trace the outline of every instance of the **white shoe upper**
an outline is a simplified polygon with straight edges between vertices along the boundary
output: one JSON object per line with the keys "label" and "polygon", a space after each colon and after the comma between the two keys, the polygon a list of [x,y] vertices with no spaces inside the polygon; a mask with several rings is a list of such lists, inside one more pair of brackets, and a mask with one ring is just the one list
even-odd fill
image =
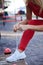
{"label": "white shoe upper", "polygon": [[17,60],[26,58],[26,56],[24,52],[20,53],[17,49],[14,53],[14,55],[13,53],[10,57],[6,58],[6,61],[10,62],[17,61]]}

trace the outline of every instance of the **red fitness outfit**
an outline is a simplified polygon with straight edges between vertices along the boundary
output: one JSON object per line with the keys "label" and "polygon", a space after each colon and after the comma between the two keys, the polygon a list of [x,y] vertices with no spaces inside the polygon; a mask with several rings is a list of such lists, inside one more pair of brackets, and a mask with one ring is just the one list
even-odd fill
{"label": "red fitness outfit", "polygon": [[[24,31],[24,32],[22,37],[18,48],[23,51],[24,51],[27,46],[28,43],[32,38],[35,32],[36,31],[31,30],[28,30]],[[33,11],[35,15],[43,18],[43,10],[40,15],[39,13],[40,7],[37,5],[31,2],[30,2],[28,6],[29,6],[29,8]],[[27,24],[32,25],[43,25],[43,20],[31,20],[27,22],[29,23]]]}

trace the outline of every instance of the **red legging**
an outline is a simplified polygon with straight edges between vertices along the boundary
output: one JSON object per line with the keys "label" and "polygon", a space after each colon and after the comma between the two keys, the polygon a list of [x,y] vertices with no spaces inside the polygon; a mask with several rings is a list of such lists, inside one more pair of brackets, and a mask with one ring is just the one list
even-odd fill
{"label": "red legging", "polygon": [[[26,30],[26,32],[25,30],[21,40],[18,48],[23,51],[24,51],[27,46],[28,43],[32,38],[35,32],[36,31],[30,30]],[[43,20],[32,20],[27,23],[30,25],[43,25]]]}
{"label": "red legging", "polygon": [[[24,33],[20,42],[20,44],[18,48],[23,51],[24,51],[27,46],[28,43],[32,38],[35,32],[36,31],[31,30],[28,30],[24,31]],[[35,3],[30,2],[29,7],[34,13],[37,17],[38,16],[42,17],[43,19],[43,10],[39,16],[39,14],[40,7],[39,6],[34,4]],[[43,20],[32,20],[27,23],[30,25],[43,25]]]}

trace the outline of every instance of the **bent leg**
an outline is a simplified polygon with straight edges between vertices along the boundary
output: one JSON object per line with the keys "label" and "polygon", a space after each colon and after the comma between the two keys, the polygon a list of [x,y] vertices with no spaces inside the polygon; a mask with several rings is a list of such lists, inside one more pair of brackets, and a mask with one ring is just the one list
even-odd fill
{"label": "bent leg", "polygon": [[[23,50],[21,51],[25,50],[26,47],[28,43],[32,38],[34,34],[34,31],[32,30],[26,30],[26,32],[25,30],[21,40],[20,44],[18,48],[14,53],[14,55],[13,53],[10,57],[6,58],[6,61],[11,62],[17,61],[17,60],[26,58],[26,56],[24,52],[20,53],[19,51]],[[37,21],[33,20],[35,21],[32,20],[28,22],[28,24],[32,25],[30,24],[35,25],[41,25],[39,24],[43,25],[43,23],[40,22],[42,21]],[[37,24],[37,22],[38,22],[38,23]]]}
{"label": "bent leg", "polygon": [[[35,32],[36,31],[31,30],[28,30],[24,31],[24,32],[20,42],[18,49],[22,50],[23,51],[24,51],[28,44],[28,43],[32,38]],[[32,20],[27,23],[30,25],[43,25],[43,20]]]}

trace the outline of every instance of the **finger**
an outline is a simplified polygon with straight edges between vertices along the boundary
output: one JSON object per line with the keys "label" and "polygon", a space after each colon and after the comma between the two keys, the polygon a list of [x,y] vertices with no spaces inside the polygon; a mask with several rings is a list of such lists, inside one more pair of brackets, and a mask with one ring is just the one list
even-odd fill
{"label": "finger", "polygon": [[17,32],[17,29],[12,30],[15,32]]}

